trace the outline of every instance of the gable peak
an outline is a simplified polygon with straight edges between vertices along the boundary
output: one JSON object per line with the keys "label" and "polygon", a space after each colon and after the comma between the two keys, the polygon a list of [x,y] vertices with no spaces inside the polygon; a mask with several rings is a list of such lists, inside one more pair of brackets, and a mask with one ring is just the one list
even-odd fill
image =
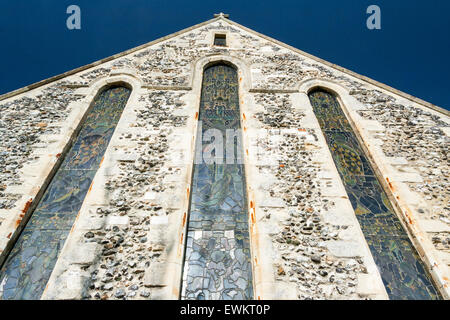
{"label": "gable peak", "polygon": [[222,18],[226,18],[229,19],[229,14],[226,14],[222,12],[221,12],[217,14],[214,14],[214,18],[220,18],[218,17]]}

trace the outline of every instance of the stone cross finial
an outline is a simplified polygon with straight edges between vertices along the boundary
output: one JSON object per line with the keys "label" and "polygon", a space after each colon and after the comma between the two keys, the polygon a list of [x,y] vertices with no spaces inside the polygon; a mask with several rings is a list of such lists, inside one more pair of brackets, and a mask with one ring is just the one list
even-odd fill
{"label": "stone cross finial", "polygon": [[214,18],[218,17],[229,18],[229,14],[225,14],[221,12],[218,14],[214,14]]}

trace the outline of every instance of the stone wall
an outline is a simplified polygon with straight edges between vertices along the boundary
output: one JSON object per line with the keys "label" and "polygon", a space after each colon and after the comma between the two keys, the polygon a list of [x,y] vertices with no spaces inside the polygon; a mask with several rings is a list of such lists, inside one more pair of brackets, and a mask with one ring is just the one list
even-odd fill
{"label": "stone wall", "polygon": [[[256,112],[254,116],[259,121],[253,125],[261,128],[255,137],[260,157],[252,167],[255,173],[250,182],[257,190],[255,205],[260,220],[259,228],[271,250],[265,245],[259,253],[269,259],[268,252],[272,252],[270,256],[273,266],[264,271],[263,278],[268,279],[272,275],[274,292],[270,297],[274,299],[387,299],[386,293],[357,221],[340,180],[317,121],[311,121],[314,116],[311,109],[304,105],[297,95],[269,93],[270,94],[254,94],[255,105],[262,107],[264,111]],[[264,160],[269,154],[272,163],[268,163]],[[292,100],[297,100],[294,107]]]}
{"label": "stone wall", "polygon": [[75,93],[75,89],[67,88],[61,83],[56,83],[22,95],[5,100],[0,103],[0,176],[0,263],[5,257],[5,253],[12,238],[14,240],[28,218],[30,211],[36,203],[33,200],[42,193],[41,188],[49,181],[54,165],[62,154],[74,131],[73,122],[79,122],[83,110],[77,108],[85,95]]}
{"label": "stone wall", "polygon": [[448,157],[449,153],[450,137],[443,132],[449,130],[449,124],[436,114],[413,106],[400,104],[390,97],[379,95],[375,103],[362,95],[359,99],[367,104],[368,108],[358,112],[364,119],[375,120],[381,124],[384,130],[376,135],[382,142],[381,148],[386,157],[395,158],[393,166],[401,172],[408,174],[407,184],[411,191],[418,193],[424,201],[421,206],[417,208],[419,218],[427,221],[430,226],[427,230],[433,229],[431,224],[437,228],[428,235],[437,249],[450,252],[450,240],[449,236],[450,214],[449,202],[450,198],[449,161]]}
{"label": "stone wall", "polygon": [[[6,247],[18,226],[16,221],[28,215],[41,189],[96,93],[106,84],[119,81],[132,84],[133,92],[108,148],[105,157],[52,275],[43,299],[175,299],[179,296],[201,77],[207,61],[226,60],[238,66],[241,84],[241,105],[249,202],[249,214],[254,274],[255,298],[294,299],[384,299],[386,293],[307,97],[307,91],[317,85],[325,86],[337,92],[388,188],[391,186],[393,200],[415,243],[444,293],[449,261],[448,154],[449,117],[312,58],[225,19],[219,18],[170,38],[69,76],[59,81],[4,100],[0,104],[0,136],[9,143],[1,145],[0,222],[0,250]],[[213,37],[216,31],[227,34],[228,47],[212,47]]]}

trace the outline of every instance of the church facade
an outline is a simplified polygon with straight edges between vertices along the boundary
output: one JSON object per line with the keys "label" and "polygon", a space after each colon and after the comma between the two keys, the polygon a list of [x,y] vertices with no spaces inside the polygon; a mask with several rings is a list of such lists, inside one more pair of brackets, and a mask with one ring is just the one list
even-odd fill
{"label": "church facade", "polygon": [[141,46],[4,95],[0,99],[0,299],[194,299],[198,300],[323,299],[450,299],[450,190],[449,171],[450,112],[441,108],[306,53],[240,25],[221,14],[205,22]]}

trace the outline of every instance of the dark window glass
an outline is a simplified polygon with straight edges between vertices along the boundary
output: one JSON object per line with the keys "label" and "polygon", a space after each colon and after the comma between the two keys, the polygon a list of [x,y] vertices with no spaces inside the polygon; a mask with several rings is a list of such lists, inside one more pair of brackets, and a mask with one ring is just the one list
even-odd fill
{"label": "dark window glass", "polygon": [[[246,189],[245,182],[245,172],[242,154],[238,85],[238,76],[235,69],[226,65],[215,65],[205,70],[203,78],[197,139],[192,184],[184,269],[182,299],[229,300],[253,299],[253,292]],[[218,135],[222,135],[224,144],[214,151],[216,156],[222,154],[227,159],[217,160],[213,163],[204,159],[210,144],[206,143],[202,145],[198,142],[212,130]],[[233,139],[226,143],[227,133],[233,132]]]}
{"label": "dark window glass", "polygon": [[318,120],[345,188],[381,276],[390,299],[439,299],[440,295],[433,284],[431,278],[401,224],[385,192],[374,171],[340,105],[335,96],[327,92],[318,90],[308,94],[315,114]]}
{"label": "dark window glass", "polygon": [[79,133],[32,215],[2,267],[0,271],[0,299],[34,299],[40,299],[52,272],[65,241],[68,236],[86,195],[91,185],[123,110],[130,95],[131,91],[124,87],[112,87],[99,94],[94,101],[91,109],[88,113]]}

